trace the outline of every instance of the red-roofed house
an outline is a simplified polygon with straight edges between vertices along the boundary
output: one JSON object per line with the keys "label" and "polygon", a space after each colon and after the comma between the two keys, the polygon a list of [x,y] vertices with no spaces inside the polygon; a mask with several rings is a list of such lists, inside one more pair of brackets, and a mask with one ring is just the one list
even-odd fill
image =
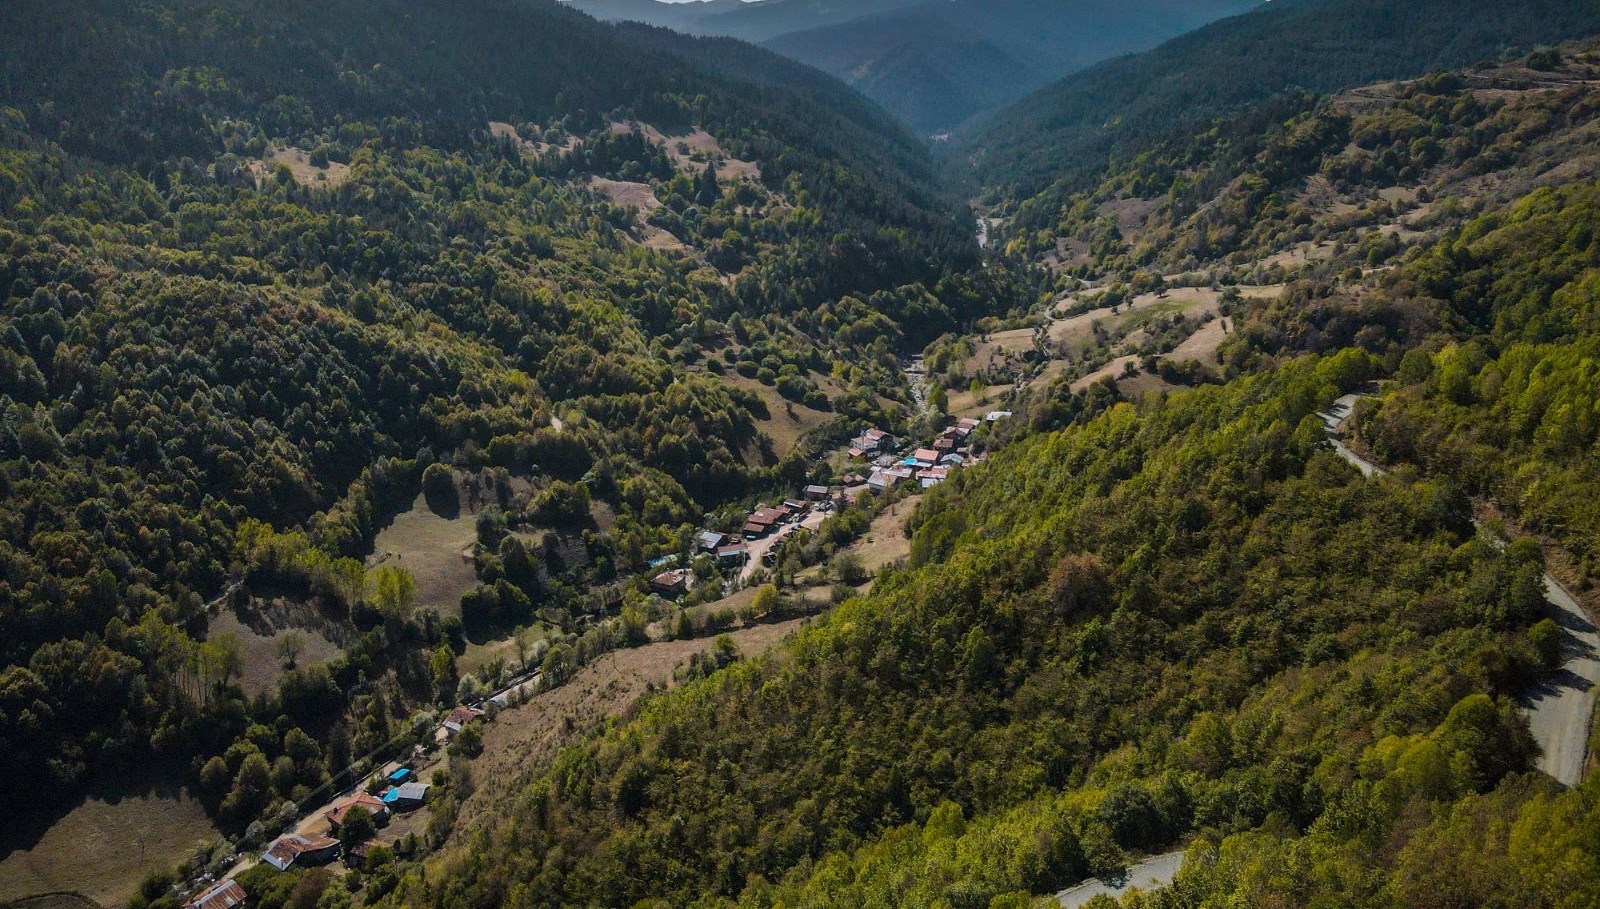
{"label": "red-roofed house", "polygon": [[390,814],[388,807],[381,799],[366,792],[362,792],[338,802],[325,815],[332,828],[337,829],[353,809],[362,808],[370,814],[375,822],[381,823],[389,818]]}
{"label": "red-roofed house", "polygon": [[690,572],[686,569],[675,569],[660,573],[651,579],[650,584],[652,591],[665,596],[675,596],[688,591]]}
{"label": "red-roofed house", "polygon": [[463,705],[454,708],[447,716],[442,725],[448,735],[454,735],[471,722],[482,715],[482,711]]}
{"label": "red-roofed house", "polygon": [[340,840],[331,837],[290,835],[277,840],[262,855],[263,861],[281,871],[286,870],[293,864],[322,864],[337,858],[340,850]]}
{"label": "red-roofed house", "polygon": [[230,878],[214,884],[189,901],[184,904],[184,909],[232,909],[246,901],[247,896],[243,888],[234,880]]}

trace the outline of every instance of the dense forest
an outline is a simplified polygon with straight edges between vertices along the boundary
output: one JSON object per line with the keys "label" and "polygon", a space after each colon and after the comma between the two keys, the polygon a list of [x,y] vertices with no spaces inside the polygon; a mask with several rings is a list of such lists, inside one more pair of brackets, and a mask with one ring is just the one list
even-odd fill
{"label": "dense forest", "polygon": [[[393,901],[439,905],[1033,905],[1037,895],[1185,841],[1191,860],[1171,890],[1129,900],[1133,905],[1583,905],[1597,893],[1594,784],[1565,793],[1529,770],[1534,749],[1513,698],[1551,665],[1539,543],[1524,538],[1504,547],[1473,527],[1474,497],[1484,497],[1592,563],[1585,503],[1589,361],[1581,341],[1593,295],[1593,190],[1583,185],[1503,197],[1572,178],[1555,152],[1593,118],[1588,91],[1505,91],[1573,62],[1544,51],[1483,83],[1443,76],[1385,90],[1380,103],[1358,108],[1308,95],[1275,102],[1119,171],[1106,195],[1074,197],[1077,212],[1133,189],[1132,181],[1217,168],[1171,194],[1143,253],[1107,245],[1094,265],[1131,275],[1146,267],[1248,261],[1295,241],[1344,241],[1279,297],[1236,306],[1232,382],[1121,405],[1075,393],[1068,429],[1018,437],[989,463],[936,490],[918,510],[910,564],[773,655],[650,703],[629,724],[572,751],[530,783],[519,802],[402,884]],[[1307,224],[1279,200],[1318,176],[1344,193],[1432,185],[1453,192],[1489,172],[1498,178],[1438,216],[1444,240],[1374,245],[1376,210],[1339,228]],[[1422,467],[1373,484],[1320,448],[1319,409],[1340,392],[1395,376],[1380,405],[1361,408],[1356,436],[1383,460]],[[1218,205],[1233,193],[1257,205]]]}
{"label": "dense forest", "polygon": [[1507,698],[1542,665],[1526,634],[1539,617],[1538,547],[1496,548],[1473,534],[1465,493],[1444,480],[1371,485],[1320,448],[1320,404],[1374,374],[1377,362],[1352,352],[1158,403],[1119,407],[1080,428],[1015,444],[985,468],[939,489],[920,512],[910,567],[800,636],[776,657],[734,668],[647,707],[633,723],[563,757],[498,818],[426,876],[409,879],[396,900],[441,905],[632,904],[647,897],[694,905],[1011,905],[1197,832],[1209,843],[1284,841],[1338,823],[1341,840],[1384,841],[1402,819],[1484,792],[1517,804],[1542,790],[1521,775],[1532,748]]}
{"label": "dense forest", "polygon": [[[535,629],[547,687],[605,650],[645,640],[647,624],[693,632],[716,582],[675,605],[647,597],[649,571],[687,554],[700,527],[738,528],[748,507],[844,472],[824,456],[870,423],[906,435],[945,427],[956,364],[993,339],[1183,288],[1212,294],[1218,341],[1183,369],[1156,362],[1203,323],[1177,308],[1140,323],[1154,388],[1045,370],[995,397],[1013,416],[983,429],[984,455],[908,506],[903,554],[759,657],[719,638],[626,711],[507,770],[494,803],[465,813],[484,726],[450,741],[426,828],[373,849],[363,870],[244,871],[254,909],[377,907],[1033,907],[1057,890],[1171,849],[1189,857],[1170,889],[1126,898],[1126,906],[1589,906],[1600,898],[1600,781],[1566,789],[1545,775],[1521,700],[1566,658],[1544,600],[1547,568],[1588,599],[1600,577],[1600,523],[1591,506],[1600,426],[1600,187],[1594,181],[1600,62],[1592,45],[1547,43],[1600,30],[1593,5],[1289,0],[1065,81],[956,141],[999,209],[984,252],[929,147],[839,81],[741,42],[599,23],[550,0],[21,1],[0,8],[0,762],[0,800],[20,813],[59,811],[110,766],[175,766],[238,849],[261,845],[347,765],[431,742],[438,712],[484,695],[485,678],[457,668],[468,633]],[[452,609],[420,608],[409,570],[372,561],[378,534],[419,497],[439,513],[471,512],[470,589]],[[233,604],[291,603],[338,641],[338,654],[247,694],[237,641],[211,631]],[[884,498],[868,495],[775,553],[774,581],[747,609],[799,616],[785,577],[874,527]],[[1348,442],[1392,470],[1371,481],[1327,448],[1323,407],[1359,390]],[[785,446],[767,433],[774,405],[821,414],[812,432]],[[174,880],[156,874],[133,900],[138,909],[179,906]],[[916,355],[936,384],[913,393],[904,370]]]}
{"label": "dense forest", "polygon": [[[316,729],[331,768],[407,727],[410,705],[432,700],[428,655],[457,629],[380,592],[359,561],[377,530],[429,475],[481,474],[512,522],[548,528],[587,521],[590,498],[615,508],[617,523],[576,577],[533,570],[521,544],[490,528],[493,597],[473,600],[496,620],[522,620],[562,598],[670,549],[702,512],[805,470],[757,436],[765,403],[720,377],[737,369],[839,417],[895,419],[897,349],[977,315],[1010,278],[962,274],[977,254],[969,232],[930,187],[928,154],[882,114],[825,77],[749,47],[600,24],[550,3],[82,3],[8,5],[0,14],[5,108],[0,126],[0,376],[0,628],[5,642],[0,727],[8,803],[67,797],[104,761],[152,755],[198,763],[227,751],[230,777],[245,779],[238,743],[254,722]],[[210,600],[231,585],[313,599],[358,645],[330,670],[290,674],[278,696],[250,704],[237,687],[238,654],[205,638]],[[223,820],[239,824],[319,774],[320,754],[303,773],[234,801]],[[722,143],[706,161],[692,161],[646,131],[697,127]],[[638,183],[660,203],[645,217],[603,190]],[[544,492],[518,507],[507,481],[520,476]],[[810,377],[821,373],[845,390],[829,399]],[[548,425],[557,403],[572,424],[561,434]],[[583,506],[566,493],[583,478]]]}

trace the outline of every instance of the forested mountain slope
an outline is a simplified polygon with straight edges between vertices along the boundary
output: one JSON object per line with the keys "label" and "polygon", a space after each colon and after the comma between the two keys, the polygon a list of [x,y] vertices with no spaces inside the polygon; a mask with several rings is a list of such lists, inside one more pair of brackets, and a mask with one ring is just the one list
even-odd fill
{"label": "forested mountain slope", "polygon": [[973,115],[1019,97],[1051,79],[1117,55],[1143,50],[1218,18],[1243,13],[1260,5],[1260,0],[906,0],[839,2],[835,0],[777,0],[670,3],[657,0],[571,0],[571,7],[607,21],[640,21],[693,34],[726,36],[754,42],[840,77],[921,133],[949,130]]}
{"label": "forested mountain slope", "polygon": [[1063,199],[1052,192],[1027,200],[990,236],[1010,254],[1047,260],[1072,274],[1170,274],[1199,269],[1280,277],[1309,264],[1324,272],[1351,252],[1365,265],[1378,265],[1421,237],[1458,225],[1476,210],[1505,204],[1541,185],[1559,185],[1597,165],[1592,143],[1600,110],[1600,64],[1592,46],[1576,43],[1505,61],[1408,81],[1362,86],[1327,97],[1297,92],[1164,138],[1134,156],[1110,162],[1094,187]]}
{"label": "forested mountain slope", "polygon": [[1286,92],[1330,92],[1383,79],[1410,77],[1494,58],[1506,47],[1530,50],[1537,45],[1600,32],[1600,6],[1559,0],[1465,0],[1276,0],[1259,11],[1206,26],[1141,55],[1111,61],[1066,78],[964,128],[952,141],[951,154],[964,166],[973,166],[989,198],[1004,205],[1041,195],[1059,206],[1073,193],[1091,187],[1108,160],[1136,155],[1166,135]]}
{"label": "forested mountain slope", "polygon": [[[571,631],[586,590],[669,550],[703,513],[805,469],[757,433],[768,405],[722,377],[735,363],[838,420],[893,419],[901,391],[894,350],[973,315],[988,295],[961,273],[976,257],[969,229],[932,190],[925,150],[836,81],[762,51],[600,23],[544,0],[299,2],[75,0],[7,3],[0,11],[0,631],[0,796],[9,807],[68,798],[100,767],[153,760],[206,769],[204,798],[232,830],[319,784],[331,770],[411,727],[411,709],[454,694],[454,664],[435,649],[460,638],[460,619],[416,607],[361,564],[375,534],[422,486],[451,496],[452,481],[496,506],[473,559],[487,587],[468,603],[494,622],[547,621]],[[331,664],[297,669],[254,701],[238,688],[239,653],[207,633],[229,579],[243,580],[242,596],[306,606],[344,651]],[[565,563],[538,539],[554,531],[564,542]]]}
{"label": "forested mountain slope", "polygon": [[[1462,193],[1461,209],[1393,248],[1341,242],[1325,262],[1305,263],[1280,295],[1231,303],[1223,383],[1123,402],[1113,381],[1070,393],[1072,408],[1034,400],[1028,422],[1061,431],[1017,434],[1006,449],[929,494],[917,513],[910,563],[770,655],[661,698],[530,779],[520,799],[398,885],[393,905],[930,905],[1016,907],[1136,856],[1189,842],[1189,862],[1173,887],[1128,905],[1586,905],[1599,897],[1596,782],[1566,792],[1530,770],[1533,746],[1514,703],[1564,658],[1543,608],[1541,544],[1528,538],[1503,547],[1471,526],[1475,495],[1488,497],[1551,542],[1562,572],[1592,602],[1591,413],[1594,194],[1584,162],[1594,114],[1585,51],[1566,48],[1513,65],[1370,88],[1330,103],[1301,98],[1286,119],[1230,120],[1216,154],[1186,161],[1229,173],[1212,191],[1265,180],[1264,199],[1319,172],[1353,190],[1398,186]],[[1378,406],[1360,408],[1356,435],[1382,458],[1419,465],[1371,483],[1324,449],[1318,411],[1342,391],[1393,377]],[[1221,261],[1254,264],[1268,248],[1270,224],[1294,235],[1300,221],[1271,205],[1252,216],[1231,208],[1216,220],[1154,219],[1150,231],[1264,225],[1210,261],[1215,282],[1235,280]],[[1119,249],[1102,259],[1112,275],[1137,273],[1142,261]],[[1167,172],[1155,155],[1122,175]],[[1141,264],[1170,265],[1163,239]]]}
{"label": "forested mountain slope", "polygon": [[[1430,866],[1407,851],[1378,867],[1361,844],[1436,836],[1405,821],[1457,802],[1474,812],[1486,792],[1503,811],[1549,812],[1543,786],[1522,776],[1530,746],[1507,697],[1532,676],[1537,661],[1523,633],[1538,617],[1537,549],[1502,552],[1471,534],[1466,500],[1445,482],[1370,484],[1319,448],[1318,406],[1369,375],[1377,364],[1354,353],[1139,407],[1121,406],[1080,428],[1023,442],[936,492],[922,508],[910,570],[882,579],[870,598],[846,605],[778,653],[658,700],[627,725],[566,755],[436,867],[402,881],[395,904],[630,905],[647,898],[692,905],[1014,905],[1197,831],[1234,866],[1239,850],[1296,849],[1309,831],[1373,873],[1345,881],[1308,876],[1303,885],[1332,898],[1404,894]],[[1219,874],[1208,887],[1245,886]],[[1586,810],[1575,794],[1559,810]]]}
{"label": "forested mountain slope", "polygon": [[[1020,909],[1150,853],[1189,851],[1175,885],[1129,906],[1590,906],[1600,901],[1600,780],[1567,791],[1533,769],[1538,746],[1519,706],[1566,658],[1542,597],[1547,567],[1594,601],[1600,243],[1592,162],[1600,114],[1592,49],[1566,45],[1491,65],[1325,96],[1279,90],[1330,64],[1324,87],[1592,27],[1591,7],[1526,0],[1507,5],[1277,0],[1251,23],[1298,22],[1316,53],[1263,51],[1257,26],[1229,25],[1241,63],[1171,66],[1170,48],[1106,68],[1149,94],[1112,130],[1099,106],[1051,134],[1048,193],[996,185],[1018,212],[983,259],[918,140],[838,81],[745,44],[600,23],[546,0],[29,0],[0,8],[0,760],[0,803],[30,825],[110,769],[175,764],[240,848],[264,845],[337,770],[432,746],[437,710],[484,693],[456,664],[465,626],[539,628],[552,686],[579,660],[647,634],[645,567],[684,554],[707,516],[810,481],[811,461],[762,437],[766,391],[827,416],[820,434],[916,424],[901,357],[920,351],[935,382],[1000,333],[1034,343],[995,404],[1016,412],[978,430],[984,456],[920,495],[906,556],[763,656],[742,660],[728,642],[592,735],[518,764],[467,812],[479,726],[444,748],[427,823],[385,838],[358,871],[250,869],[251,909],[842,906]],[[440,513],[474,502],[470,589],[445,608],[419,608],[408,571],[369,562],[378,532],[417,495]],[[1039,351],[1072,318],[1099,355],[1117,319],[1159,358],[1188,318],[1172,286],[1205,296],[1220,330],[1196,367],[1137,390],[1116,374],[1051,373]],[[295,610],[328,631],[337,654],[246,694],[238,649],[211,633],[226,608]],[[1321,408],[1377,381],[1377,401],[1357,408],[1351,441],[1396,469],[1370,482],[1327,449]],[[176,909],[184,894],[158,876],[133,899],[137,909]],[[615,617],[593,593],[623,587]]]}

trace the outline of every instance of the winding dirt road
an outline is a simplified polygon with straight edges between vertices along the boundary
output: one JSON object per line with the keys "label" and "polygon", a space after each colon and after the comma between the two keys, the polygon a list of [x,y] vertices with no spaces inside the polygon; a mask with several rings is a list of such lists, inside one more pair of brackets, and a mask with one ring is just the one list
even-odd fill
{"label": "winding dirt road", "polygon": [[[1524,694],[1520,703],[1528,717],[1532,735],[1542,750],[1536,767],[1566,786],[1576,786],[1583,778],[1591,720],[1600,688],[1600,634],[1579,603],[1554,577],[1547,573],[1544,578],[1549,615],[1562,629],[1565,664],[1540,685]],[[1369,477],[1382,476],[1385,471],[1351,451],[1337,435],[1362,395],[1352,394],[1340,397],[1321,415],[1335,453]]]}

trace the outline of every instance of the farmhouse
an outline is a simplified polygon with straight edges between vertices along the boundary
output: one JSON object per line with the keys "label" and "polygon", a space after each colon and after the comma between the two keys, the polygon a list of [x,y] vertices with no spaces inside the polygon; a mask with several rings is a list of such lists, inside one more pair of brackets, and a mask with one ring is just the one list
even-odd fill
{"label": "farmhouse", "polygon": [[866,457],[894,447],[894,439],[882,430],[875,428],[869,428],[851,442],[849,452],[852,457]]}
{"label": "farmhouse", "polygon": [[398,813],[414,810],[422,806],[425,802],[430,788],[429,784],[418,782],[409,782],[397,787],[390,788],[381,799],[390,810]]}
{"label": "farmhouse", "polygon": [[910,479],[913,474],[911,470],[906,468],[891,468],[874,471],[868,479],[868,485],[871,490],[880,492],[891,488],[901,481]]}
{"label": "farmhouse", "polygon": [[759,509],[751,513],[747,519],[744,529],[745,535],[758,537],[767,535],[778,525],[786,521],[790,515],[789,509],[782,506],[769,509]]}
{"label": "farmhouse", "polygon": [[722,545],[726,538],[724,534],[709,530],[703,530],[696,534],[695,541],[697,549],[704,552],[712,552]]}
{"label": "farmhouse", "polygon": [[741,543],[719,548],[716,553],[718,562],[725,565],[741,566],[749,560],[749,547],[745,544]]}
{"label": "farmhouse", "polygon": [[664,596],[676,596],[688,591],[690,572],[686,569],[673,569],[659,574],[651,579],[650,586],[653,591]]}
{"label": "farmhouse", "polygon": [[804,493],[806,498],[813,501],[823,501],[829,499],[833,493],[830,487],[822,485],[809,485],[805,488]]}
{"label": "farmhouse", "polygon": [[448,735],[454,735],[475,719],[482,715],[482,711],[466,706],[457,706],[447,716],[442,725]]}
{"label": "farmhouse", "polygon": [[245,901],[247,896],[243,888],[234,880],[230,878],[214,884],[183,905],[183,909],[232,909]]}
{"label": "farmhouse", "polygon": [[393,841],[380,841],[375,839],[358,844],[345,852],[345,863],[351,868],[361,868],[366,862],[372,850],[378,848],[393,849]]}
{"label": "farmhouse", "polygon": [[275,841],[262,855],[262,861],[283,872],[293,864],[306,865],[323,864],[337,858],[340,850],[340,840],[326,836],[310,836],[290,835]]}
{"label": "farmhouse", "polygon": [[366,810],[372,817],[375,822],[380,823],[387,821],[390,815],[389,809],[381,799],[366,792],[362,792],[337,802],[325,815],[332,829],[336,829],[342,825],[350,812],[358,808]]}

